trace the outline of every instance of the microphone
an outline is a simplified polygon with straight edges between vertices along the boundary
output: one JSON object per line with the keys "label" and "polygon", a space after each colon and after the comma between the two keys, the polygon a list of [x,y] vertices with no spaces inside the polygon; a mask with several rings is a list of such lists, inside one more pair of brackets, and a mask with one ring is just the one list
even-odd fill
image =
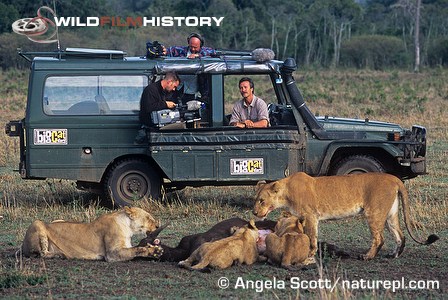
{"label": "microphone", "polygon": [[262,63],[272,60],[275,58],[275,54],[273,50],[266,48],[258,48],[254,50],[253,50],[251,54],[252,58],[257,62]]}

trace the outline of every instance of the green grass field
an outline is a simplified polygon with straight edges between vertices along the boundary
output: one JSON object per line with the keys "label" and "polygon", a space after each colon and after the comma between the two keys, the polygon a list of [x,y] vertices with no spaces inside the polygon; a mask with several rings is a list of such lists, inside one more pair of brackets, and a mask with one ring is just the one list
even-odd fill
{"label": "green grass field", "polygon": [[[321,222],[319,239],[335,244],[352,255],[350,259],[322,257],[318,266],[290,271],[261,263],[251,266],[238,266],[209,274],[195,273],[179,268],[175,264],[150,261],[137,261],[114,263],[53,259],[29,259],[14,255],[21,243],[27,228],[35,218],[48,221],[56,219],[79,221],[90,221],[109,210],[100,205],[96,195],[78,191],[73,182],[61,180],[25,181],[14,170],[18,164],[18,138],[8,138],[3,131],[0,135],[0,297],[15,298],[114,298],[118,299],[179,298],[305,299],[412,298],[443,298],[447,291],[448,265],[447,247],[448,225],[448,119],[445,114],[448,109],[448,70],[437,69],[416,74],[398,71],[386,72],[360,71],[300,71],[295,77],[311,110],[322,115],[365,118],[395,122],[407,127],[417,123],[428,128],[428,174],[406,182],[412,203],[411,211],[419,238],[423,238],[432,233],[437,233],[441,239],[431,246],[420,246],[413,242],[405,232],[407,243],[403,255],[397,259],[389,259],[384,256],[392,249],[391,237],[386,233],[386,243],[376,259],[366,262],[357,260],[356,256],[369,248],[370,236],[365,220],[360,217],[336,221]],[[235,216],[250,220],[254,187],[205,187],[191,188],[167,195],[163,201],[152,202],[143,201],[136,204],[149,211],[163,223],[171,223],[160,235],[164,243],[175,246],[182,236],[204,231],[219,221]],[[24,118],[27,76],[25,71],[0,71],[0,96],[2,100],[0,123],[5,124],[8,120]],[[227,277],[230,286],[226,288],[219,287],[219,282],[224,283]],[[257,88],[262,93],[269,93],[268,89],[261,85]],[[280,214],[276,212],[269,216],[274,219]],[[142,237],[134,237],[136,242]]]}

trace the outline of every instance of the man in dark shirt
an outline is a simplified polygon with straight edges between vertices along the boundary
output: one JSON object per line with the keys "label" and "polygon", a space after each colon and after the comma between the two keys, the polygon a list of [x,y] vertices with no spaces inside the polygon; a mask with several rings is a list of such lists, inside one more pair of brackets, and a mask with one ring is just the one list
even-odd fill
{"label": "man in dark shirt", "polygon": [[176,104],[172,101],[167,100],[171,92],[175,91],[179,84],[180,84],[180,80],[178,76],[175,72],[168,72],[162,80],[149,84],[144,90],[141,97],[140,104],[140,112],[139,117],[141,123],[147,126],[152,126],[153,124],[151,120],[151,112],[160,110],[165,109],[171,109],[175,108]]}

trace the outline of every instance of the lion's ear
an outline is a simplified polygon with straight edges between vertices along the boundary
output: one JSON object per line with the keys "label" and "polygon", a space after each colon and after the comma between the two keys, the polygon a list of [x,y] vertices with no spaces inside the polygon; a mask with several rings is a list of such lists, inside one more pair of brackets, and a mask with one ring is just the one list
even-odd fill
{"label": "lion's ear", "polygon": [[273,182],[272,187],[272,191],[275,193],[279,193],[277,192],[281,191],[281,184],[277,181],[275,182]]}
{"label": "lion's ear", "polygon": [[129,218],[133,219],[134,213],[134,209],[133,211],[132,207],[125,206],[124,209],[124,211]]}
{"label": "lion's ear", "polygon": [[305,226],[305,222],[306,224],[305,218],[302,216],[298,218],[297,222],[297,226],[300,230],[301,227],[302,231]]}
{"label": "lion's ear", "polygon": [[266,185],[266,181],[258,181],[256,187],[256,192],[258,192],[262,187]]}

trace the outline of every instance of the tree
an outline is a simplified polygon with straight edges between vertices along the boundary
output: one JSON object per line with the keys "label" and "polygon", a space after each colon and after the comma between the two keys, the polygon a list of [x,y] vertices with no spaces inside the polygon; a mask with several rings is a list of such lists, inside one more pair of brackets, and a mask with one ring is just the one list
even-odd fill
{"label": "tree", "polygon": [[420,30],[420,18],[421,4],[421,0],[400,0],[394,6],[402,9],[410,16],[413,21],[413,30],[414,52],[414,72],[418,72],[420,65],[420,36],[419,38]]}
{"label": "tree", "polygon": [[[332,37],[333,43],[333,53],[332,66],[335,67],[339,65],[341,43],[342,43],[344,33],[349,32],[353,21],[359,18],[361,14],[361,10],[360,6],[351,0],[339,0],[337,1],[331,1],[329,12],[329,16],[332,21],[332,27],[330,33]],[[349,38],[349,35],[346,36]]]}
{"label": "tree", "polygon": [[419,36],[420,32],[420,16],[421,4],[421,0],[417,0],[416,4],[415,25],[414,41],[415,51],[415,57],[414,72],[419,72],[420,64],[420,40]]}

